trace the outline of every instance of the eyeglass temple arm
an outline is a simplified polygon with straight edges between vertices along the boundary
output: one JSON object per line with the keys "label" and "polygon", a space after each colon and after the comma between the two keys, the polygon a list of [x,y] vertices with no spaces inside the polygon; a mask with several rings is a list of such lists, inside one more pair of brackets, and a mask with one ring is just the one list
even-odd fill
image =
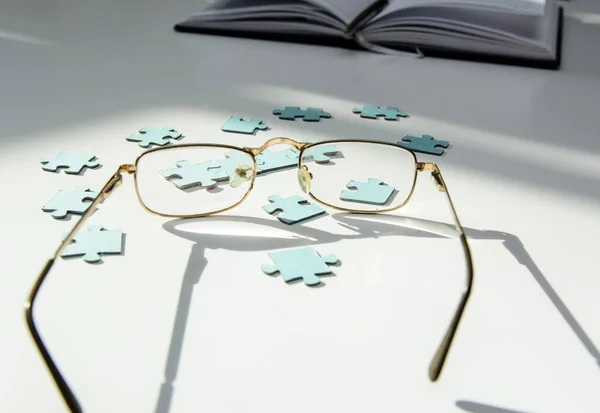
{"label": "eyeglass temple arm", "polygon": [[474,276],[473,266],[470,249],[463,229],[461,225],[446,185],[439,168],[435,163],[420,163],[418,165],[418,171],[431,170],[433,181],[437,184],[439,192],[444,192],[454,219],[456,228],[459,233],[460,241],[464,251],[467,268],[467,273],[464,290],[456,311],[446,332],[429,366],[429,377],[431,381],[436,381],[440,375],[446,360],[460,321],[471,293]]}
{"label": "eyeglass temple arm", "polygon": [[42,285],[50,271],[55,261],[60,255],[66,246],[70,244],[78,231],[100,203],[109,196],[113,189],[122,182],[122,172],[131,172],[130,165],[121,165],[104,186],[97,197],[90,205],[59,246],[51,259],[49,259],[36,280],[25,303],[25,318],[30,332],[36,345],[62,396],[70,411],[74,413],[82,412],[82,409],[74,394],[63,377],[48,351],[38,331],[33,315],[35,300]]}

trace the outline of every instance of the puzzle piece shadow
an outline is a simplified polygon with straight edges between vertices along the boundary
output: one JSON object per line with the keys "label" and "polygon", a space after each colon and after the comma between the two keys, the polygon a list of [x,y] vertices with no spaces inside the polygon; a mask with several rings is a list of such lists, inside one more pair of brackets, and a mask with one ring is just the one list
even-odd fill
{"label": "puzzle piece shadow", "polygon": [[[276,220],[280,224],[277,228],[286,228],[292,226],[305,224],[321,218],[327,217],[329,214],[325,211],[324,213],[317,215],[291,223],[287,223],[283,222],[278,219]],[[285,214],[285,211],[281,210],[277,210],[272,213],[268,214],[274,218],[276,218],[280,215]],[[311,199],[310,198],[309,203],[301,204],[302,205],[320,205]]]}
{"label": "puzzle piece shadow", "polygon": [[[318,275],[318,278],[322,281],[317,284],[311,285],[306,285],[306,287],[311,288],[324,288],[327,284],[321,279],[325,278],[336,277],[337,275],[335,272],[335,267],[340,267],[342,264],[342,260],[338,258],[336,262],[332,264],[327,263],[327,265],[331,270],[331,272]],[[288,281],[285,281],[285,284],[290,285],[305,284],[303,278],[299,278]],[[280,270],[272,274],[268,274],[269,276],[274,278],[281,277]]]}
{"label": "puzzle piece shadow", "polygon": [[[384,207],[388,207],[392,205],[399,192],[397,189],[394,189],[385,204],[378,206]],[[356,202],[348,201],[344,200],[344,201],[349,203],[350,204],[354,203],[358,205],[362,204],[360,202]],[[354,191],[348,188],[343,189],[345,190]],[[357,190],[353,190],[356,191],[357,193]]]}
{"label": "puzzle piece shadow", "polygon": [[[75,174],[68,174],[68,176],[84,176],[84,174],[88,171],[97,171],[103,168],[103,164],[99,164],[99,165],[92,168],[88,167],[83,167],[79,173]],[[59,167],[54,171],[42,170],[46,173],[61,174],[65,173],[64,170],[68,168],[65,167]]]}
{"label": "puzzle piece shadow", "polygon": [[456,402],[456,406],[465,411],[473,413],[525,413],[524,411],[504,408],[494,406],[470,401],[463,400],[459,400]]}
{"label": "puzzle piece shadow", "polygon": [[[84,262],[88,265],[103,265],[104,263],[103,256],[124,256],[126,249],[126,233],[122,233],[122,239],[121,244],[122,248],[120,253],[100,253],[100,260],[93,262]],[[69,256],[61,257],[62,260],[67,261],[71,261],[82,260],[83,262],[82,255],[78,255],[76,256]]]}
{"label": "puzzle piece shadow", "polygon": [[257,136],[259,131],[262,132],[267,132],[272,130],[273,129],[269,126],[268,126],[264,129],[256,129],[252,132],[232,132],[224,131],[222,132],[231,133],[236,133],[245,135],[250,136]]}
{"label": "puzzle piece shadow", "polygon": [[222,186],[228,185],[228,181],[220,181],[210,188],[200,185],[191,186],[187,188],[178,188],[174,186],[174,188],[187,193],[193,193],[199,191],[206,191],[211,194],[215,194],[221,192],[225,190]]}
{"label": "puzzle piece shadow", "polygon": [[[68,213],[62,218],[53,218],[57,221],[64,222],[71,221],[72,218],[75,217],[78,219],[83,215],[81,214]],[[90,217],[94,215],[98,210],[98,207],[96,207],[92,213],[91,212]],[[88,203],[90,204],[93,202],[91,201]]]}
{"label": "puzzle piece shadow", "polygon": [[[194,286],[198,284],[208,262],[205,256],[206,249],[224,249],[232,251],[268,251],[274,249],[321,245],[336,242],[343,239],[381,238],[389,236],[400,236],[434,238],[450,238],[457,235],[454,225],[438,222],[389,214],[383,215],[360,215],[345,213],[336,213],[330,216],[345,228],[353,230],[355,234],[343,236],[304,226],[285,226],[288,233],[296,234],[297,238],[285,239],[274,237],[239,237],[232,235],[193,233],[178,228],[179,224],[208,221],[249,223],[281,229],[278,221],[267,218],[236,216],[219,216],[191,219],[177,219],[164,222],[163,227],[167,232],[194,242],[184,274],[166,361],[164,377],[155,409],[155,413],[169,413],[179,366]],[[518,264],[525,266],[593,359],[600,367],[600,352],[583,328],[558,295],[534,261],[518,237],[512,234],[499,231],[464,228],[468,238],[476,240],[492,240],[501,241],[506,250],[513,256]],[[254,242],[262,239],[264,242]]]}
{"label": "puzzle piece shadow", "polygon": [[387,201],[384,205],[384,206],[388,207],[393,204],[393,202],[397,196],[399,192],[397,189],[394,189],[394,190],[390,196]]}

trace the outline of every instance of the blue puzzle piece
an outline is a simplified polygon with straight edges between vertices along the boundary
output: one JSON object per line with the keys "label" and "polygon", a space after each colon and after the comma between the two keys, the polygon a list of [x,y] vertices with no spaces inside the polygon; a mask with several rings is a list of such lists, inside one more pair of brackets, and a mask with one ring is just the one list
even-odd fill
{"label": "blue puzzle piece", "polygon": [[261,130],[265,130],[269,127],[260,120],[244,120],[240,117],[231,116],[221,128],[222,131],[229,132],[237,133],[254,134],[256,129]]}
{"label": "blue puzzle piece", "polygon": [[46,171],[56,172],[58,169],[63,168],[64,172],[68,174],[79,174],[84,167],[95,168],[100,165],[95,156],[90,154],[79,154],[75,153],[59,152],[55,158],[47,158],[43,157],[39,160],[42,164],[42,169]]}
{"label": "blue puzzle piece", "polygon": [[314,108],[308,107],[306,111],[302,110],[298,107],[286,107],[282,110],[283,109],[277,109],[273,110],[273,115],[279,115],[279,119],[288,120],[295,120],[296,117],[301,117],[305,121],[312,121],[314,122],[319,121],[321,117],[326,118],[331,118],[331,114],[323,111],[323,109],[319,108]]}
{"label": "blue puzzle piece", "polygon": [[271,203],[262,207],[267,213],[271,214],[277,211],[283,211],[277,217],[280,221],[289,225],[294,224],[325,213],[325,210],[315,204],[309,204],[308,201],[301,197],[296,195],[283,199],[278,195],[271,195],[268,199]]}
{"label": "blue puzzle piece", "polygon": [[164,146],[171,143],[171,139],[178,139],[182,137],[182,134],[171,128],[141,128],[138,135],[131,135],[126,138],[127,141],[138,142],[138,145],[143,148],[147,148],[151,145]]}
{"label": "blue puzzle piece", "polygon": [[307,148],[303,153],[302,162],[309,162],[314,161],[318,163],[326,163],[330,161],[330,157],[326,155],[334,155],[339,153],[335,145],[332,144],[320,145],[313,147]]}
{"label": "blue puzzle piece", "polygon": [[262,265],[262,271],[270,275],[279,272],[285,282],[302,279],[306,285],[312,286],[321,283],[320,278],[316,276],[333,273],[327,264],[335,264],[339,261],[335,255],[330,255],[322,257],[318,254],[314,248],[300,248],[293,250],[269,253],[269,257],[276,264],[272,265]]}
{"label": "blue puzzle piece", "polygon": [[97,262],[101,259],[100,254],[118,254],[122,252],[123,231],[114,230],[104,230],[102,225],[96,226],[89,226],[87,232],[80,232],[76,234],[71,244],[67,245],[61,255],[61,257],[79,256],[83,256],[84,261],[90,263]]}
{"label": "blue puzzle piece", "polygon": [[193,164],[186,160],[181,160],[176,162],[176,168],[174,168],[158,171],[161,175],[175,185],[178,189],[186,189],[195,186],[200,186],[208,188],[214,186],[220,177],[217,174],[219,166],[213,161],[204,162],[196,164]]}
{"label": "blue puzzle piece", "polygon": [[340,199],[345,201],[381,205],[386,204],[394,191],[395,187],[385,184],[381,179],[369,178],[367,183],[351,180],[346,184],[346,188],[351,189],[355,189],[354,191],[344,190],[341,192]]}
{"label": "blue puzzle piece", "polygon": [[433,138],[435,137],[428,135],[424,135],[420,138],[418,137],[407,135],[399,142],[397,142],[397,145],[411,150],[417,152],[434,155],[441,156],[444,152],[444,148],[448,148],[449,144],[449,141],[437,140]]}
{"label": "blue puzzle piece", "polygon": [[99,194],[86,187],[79,186],[72,190],[61,190],[54,195],[41,209],[45,212],[51,212],[51,216],[56,219],[60,219],[64,218],[69,214],[82,214],[87,210],[91,203]]}
{"label": "blue puzzle piece", "polygon": [[399,110],[395,107],[390,107],[388,106],[385,110],[383,107],[372,105],[365,105],[363,109],[355,108],[353,109],[353,113],[358,114],[359,112],[362,118],[375,119],[380,116],[384,116],[385,120],[397,120],[398,117],[406,118],[408,115],[407,113]]}
{"label": "blue puzzle piece", "polygon": [[279,151],[271,151],[267,149],[256,156],[256,161],[259,174],[271,171],[297,166],[298,162],[299,152],[294,148],[289,148]]}

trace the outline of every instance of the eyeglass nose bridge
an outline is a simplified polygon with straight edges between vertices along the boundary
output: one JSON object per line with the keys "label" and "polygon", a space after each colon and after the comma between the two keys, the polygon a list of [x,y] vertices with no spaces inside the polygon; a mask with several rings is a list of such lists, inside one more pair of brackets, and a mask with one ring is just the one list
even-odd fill
{"label": "eyeglass nose bridge", "polygon": [[311,144],[306,142],[298,142],[290,138],[284,137],[276,137],[271,139],[266,142],[260,147],[256,148],[250,147],[244,147],[243,150],[251,153],[255,156],[259,154],[271,146],[282,144],[286,144],[294,148],[299,151]]}

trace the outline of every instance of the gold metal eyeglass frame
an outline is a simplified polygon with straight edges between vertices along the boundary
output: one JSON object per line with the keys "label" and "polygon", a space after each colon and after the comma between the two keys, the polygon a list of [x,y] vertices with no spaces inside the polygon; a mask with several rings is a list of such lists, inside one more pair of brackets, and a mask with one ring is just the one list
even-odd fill
{"label": "gold metal eyeglass frame", "polygon": [[285,137],[277,137],[269,140],[259,147],[241,147],[219,144],[182,144],[148,150],[139,155],[133,164],[122,164],[106,183],[100,192],[71,230],[45,265],[31,289],[25,304],[25,316],[29,331],[69,410],[74,413],[83,412],[80,404],[52,358],[38,331],[33,315],[35,300],[43,283],[54,263],[63,251],[73,240],[76,234],[99,204],[103,202],[122,181],[122,174],[133,174],[137,198],[141,206],[150,213],[164,217],[181,218],[194,218],[217,214],[234,208],[246,199],[254,184],[256,173],[253,173],[249,187],[242,199],[229,207],[206,213],[191,215],[172,215],[160,213],[152,210],[145,205],[140,196],[136,172],[140,159],[153,152],[184,148],[196,148],[209,147],[243,151],[252,157],[254,172],[257,170],[256,156],[272,145],[287,144],[299,151],[298,162],[298,172],[302,167],[302,156],[305,150],[319,145],[349,143],[370,143],[380,145],[386,145],[411,153],[415,166],[413,184],[407,199],[399,205],[388,209],[370,211],[347,209],[325,203],[317,198],[308,190],[308,195],[317,202],[333,209],[352,213],[369,214],[389,212],[400,208],[410,201],[415,189],[417,173],[423,171],[431,171],[431,176],[439,191],[445,193],[455,224],[465,256],[467,269],[465,286],[453,318],[430,363],[428,373],[430,380],[434,382],[438,380],[457,330],[472,289],[474,274],[470,250],[467,239],[459,220],[446,185],[439,168],[435,163],[418,162],[415,153],[392,143],[364,140],[335,140],[312,143],[299,142]]}

